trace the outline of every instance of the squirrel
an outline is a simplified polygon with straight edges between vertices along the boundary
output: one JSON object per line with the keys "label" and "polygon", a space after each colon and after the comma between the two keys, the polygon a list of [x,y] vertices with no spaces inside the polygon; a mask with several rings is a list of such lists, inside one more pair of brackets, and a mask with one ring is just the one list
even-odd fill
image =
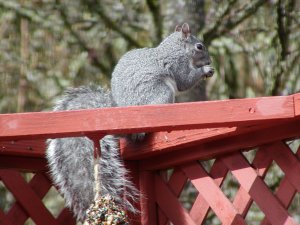
{"label": "squirrel", "polygon": [[[59,192],[63,195],[66,204],[72,211],[77,220],[83,222],[86,216],[86,211],[90,205],[94,198],[94,178],[93,174],[94,146],[91,140],[86,137],[71,137],[69,138],[60,138],[47,140],[47,145],[46,156],[51,177],[54,183],[58,188]],[[136,201],[138,197],[138,191],[133,185],[128,176],[128,172],[124,166],[124,164],[120,157],[119,150],[119,138],[111,135],[107,135],[100,140],[101,152],[100,164],[101,168],[101,194],[105,195],[109,194],[115,198],[118,203],[131,212],[135,213],[138,211],[133,207],[132,202]],[[101,87],[88,86],[86,87],[80,87],[66,90],[64,95],[54,107],[54,111],[74,110],[112,107],[114,106],[111,93]],[[123,199],[124,193],[126,193],[126,200]]]}
{"label": "squirrel", "polygon": [[[181,26],[176,26],[175,31],[163,40],[157,47],[132,50],[121,57],[112,74],[111,87],[111,92],[99,87],[80,87],[67,90],[62,98],[54,107],[54,111],[86,109],[122,106],[174,103],[176,91],[183,91],[190,88],[203,78],[212,76],[214,72],[207,49],[201,41],[191,34],[190,27],[186,23]],[[46,156],[50,170],[51,177],[66,201],[66,205],[71,208],[78,221],[84,221],[86,211],[94,197],[93,186],[94,179],[93,174],[93,142],[86,137],[48,139]],[[130,180],[129,173],[126,169],[119,153],[119,136],[108,135],[100,140],[101,149],[100,174],[101,195],[109,194],[128,211],[136,213],[139,211],[131,204],[139,198],[139,192]],[[131,135],[134,141],[144,139],[145,133]]]}
{"label": "squirrel", "polygon": [[181,27],[177,26],[174,32],[166,38],[155,48],[147,48],[132,50],[125,54],[118,62],[112,74],[111,86],[113,98],[118,106],[174,103],[175,97],[177,91],[184,91],[190,88],[203,78],[213,76],[214,70],[211,65],[211,61],[207,49],[201,41],[191,34],[190,27],[186,23]]}

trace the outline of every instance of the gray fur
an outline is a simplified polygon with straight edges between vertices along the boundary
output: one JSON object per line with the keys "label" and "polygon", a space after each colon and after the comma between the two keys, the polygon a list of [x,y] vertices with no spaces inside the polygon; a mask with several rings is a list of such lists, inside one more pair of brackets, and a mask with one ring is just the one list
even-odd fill
{"label": "gray fur", "polygon": [[[85,212],[91,203],[94,197],[93,189],[94,185],[93,166],[93,143],[87,137],[78,137],[74,138],[64,138],[48,140],[47,157],[52,177],[54,182],[58,187],[60,191],[63,195],[67,206],[71,208],[79,221],[83,221],[85,217]],[[119,142],[117,138],[108,134],[101,141],[101,169],[100,173],[102,194],[109,194],[115,198],[117,202],[130,211],[137,212],[128,200],[135,201],[139,193],[128,178],[128,172],[124,167],[123,161],[121,160],[119,152]],[[68,90],[65,95],[58,103],[55,107],[54,111],[83,109],[90,108],[96,108],[111,107],[112,103],[111,94],[100,88],[83,87]],[[127,200],[123,199],[125,192]]]}
{"label": "gray fur", "polygon": [[[169,36],[157,47],[132,50],[123,56],[115,67],[112,76],[112,95],[100,88],[83,87],[69,90],[59,103],[55,107],[54,111],[109,107],[120,106],[173,103],[177,91],[183,91],[190,88],[202,78],[213,75],[213,68],[209,65],[211,61],[206,49],[198,39],[190,34],[189,26],[185,24],[181,27],[177,27],[175,32]],[[63,194],[67,204],[74,212],[78,220],[84,220],[85,212],[93,198],[93,144],[88,138],[65,138],[48,140],[47,158],[54,182]],[[119,155],[119,143],[116,137],[108,135],[101,140],[101,148],[102,152],[100,173],[102,194],[110,194],[129,211],[136,212],[135,208],[127,200],[123,200],[124,194],[129,199],[136,200],[138,192],[128,178],[128,174]],[[132,135],[134,140],[143,140],[144,133]],[[201,49],[195,48],[196,44],[200,44]]]}
{"label": "gray fur", "polygon": [[[163,40],[160,45],[155,48],[146,48],[133,50],[125,54],[120,60],[113,71],[111,84],[112,88],[112,94],[117,106],[173,103],[175,99],[175,95],[177,91],[184,91],[190,88],[203,78],[208,76],[212,76],[213,72],[213,68],[209,65],[211,62],[209,55],[206,49],[199,39],[190,34],[189,26],[185,24],[180,29],[176,28],[176,31]],[[197,43],[202,45],[203,49],[199,50],[194,47]]]}

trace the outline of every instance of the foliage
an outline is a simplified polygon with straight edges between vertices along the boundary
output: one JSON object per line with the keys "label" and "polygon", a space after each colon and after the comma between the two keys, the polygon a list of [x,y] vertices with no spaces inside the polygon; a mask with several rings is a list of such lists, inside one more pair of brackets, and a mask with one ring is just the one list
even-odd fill
{"label": "foliage", "polygon": [[102,0],[0,0],[0,113],[49,110],[55,100],[68,87],[84,85],[91,83],[101,85],[109,88],[110,77],[113,69],[119,58],[127,51],[134,48],[155,46],[174,29],[175,25],[187,21],[208,46],[216,72],[213,78],[207,81],[206,89],[210,99],[239,98],[272,95],[283,95],[299,92],[300,86],[300,2],[295,0],[215,0],[211,1],[199,0],[184,1],[180,0],[169,1],[147,0],[143,1],[133,0],[112,1]]}
{"label": "foliage", "polygon": [[[176,23],[181,23],[186,19],[190,19],[190,23],[197,27],[197,21],[203,25],[196,29],[209,47],[216,70],[215,76],[208,82],[207,89],[211,99],[252,97],[256,96],[290,94],[300,90],[299,72],[300,44],[299,37],[300,33],[299,24],[299,4],[294,0],[265,1],[261,0],[249,1],[226,0],[220,1],[192,1],[186,3],[182,1],[161,1],[149,0],[145,1],[127,0],[120,1],[94,0],[83,1],[37,0],[28,1],[24,0],[0,0],[0,71],[1,75],[0,80],[0,113],[23,111],[39,111],[49,108],[53,102],[67,87],[95,83],[109,87],[110,76],[115,64],[122,54],[133,48],[157,45],[165,35],[171,32]],[[194,21],[186,16],[186,7],[195,2],[202,11],[204,21],[200,18]]]}

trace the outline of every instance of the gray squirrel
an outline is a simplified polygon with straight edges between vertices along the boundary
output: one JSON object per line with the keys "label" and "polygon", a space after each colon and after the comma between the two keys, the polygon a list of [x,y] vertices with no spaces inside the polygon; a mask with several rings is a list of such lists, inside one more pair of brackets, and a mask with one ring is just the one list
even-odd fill
{"label": "gray squirrel", "polygon": [[[122,106],[174,103],[176,91],[185,91],[190,88],[203,78],[212,76],[214,72],[208,52],[206,48],[201,41],[191,34],[189,26],[185,23],[181,26],[177,26],[174,33],[165,38],[158,47],[132,50],[121,57],[112,74],[111,86],[112,92],[106,91],[100,87],[81,87],[68,90],[60,101],[56,104],[54,111],[86,109]],[[93,173],[93,142],[84,136],[83,137],[49,139],[46,155],[53,181],[64,196],[67,206],[71,208],[78,221],[85,221],[85,212],[94,198],[93,185],[94,180]],[[119,136],[106,135],[100,142],[101,146],[101,169],[100,173],[101,181],[101,195],[109,194],[128,211],[135,213],[138,212],[131,203],[138,200],[139,193],[130,180],[129,172],[125,168],[119,153]],[[143,139],[145,134],[133,134],[133,140]]]}
{"label": "gray squirrel", "polygon": [[[93,154],[94,150],[92,141],[86,137],[73,137],[69,138],[48,139],[47,143],[48,145],[46,153],[48,164],[53,182],[58,188],[65,200],[66,204],[73,212],[77,220],[83,222],[85,219],[85,213],[94,198],[94,175],[93,162],[94,158]],[[101,148],[101,155],[100,162],[101,170],[100,174],[101,180],[101,194],[105,195],[109,194],[115,198],[117,202],[121,204],[126,209],[134,213],[138,211],[133,207],[132,202],[136,201],[138,197],[138,192],[128,177],[128,173],[119,154],[119,141],[117,137],[111,135],[107,135],[100,140]],[[70,89],[66,91],[64,97],[54,106],[55,111],[101,108],[114,106],[111,93],[100,87],[89,86]],[[123,199],[124,193],[126,193],[126,200]]]}
{"label": "gray squirrel", "polygon": [[191,34],[188,24],[184,23],[182,27],[177,26],[174,32],[166,38],[155,48],[146,48],[133,50],[128,52],[120,59],[113,72],[111,83],[113,98],[118,106],[174,103],[175,97],[177,91],[185,91],[193,86],[202,79],[213,75],[214,71],[211,65],[211,60],[207,50],[201,41]]}

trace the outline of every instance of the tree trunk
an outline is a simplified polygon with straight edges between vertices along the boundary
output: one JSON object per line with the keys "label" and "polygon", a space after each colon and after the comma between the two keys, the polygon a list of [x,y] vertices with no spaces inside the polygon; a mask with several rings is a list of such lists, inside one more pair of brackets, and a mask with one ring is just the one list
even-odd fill
{"label": "tree trunk", "polygon": [[[20,49],[21,61],[19,79],[18,89],[17,104],[17,112],[21,112],[25,111],[26,99],[27,79],[26,75],[27,71],[27,65],[29,54],[29,37],[28,24],[28,20],[24,18],[21,18],[20,26],[21,40]],[[24,2],[24,0],[21,0],[21,6]]]}

